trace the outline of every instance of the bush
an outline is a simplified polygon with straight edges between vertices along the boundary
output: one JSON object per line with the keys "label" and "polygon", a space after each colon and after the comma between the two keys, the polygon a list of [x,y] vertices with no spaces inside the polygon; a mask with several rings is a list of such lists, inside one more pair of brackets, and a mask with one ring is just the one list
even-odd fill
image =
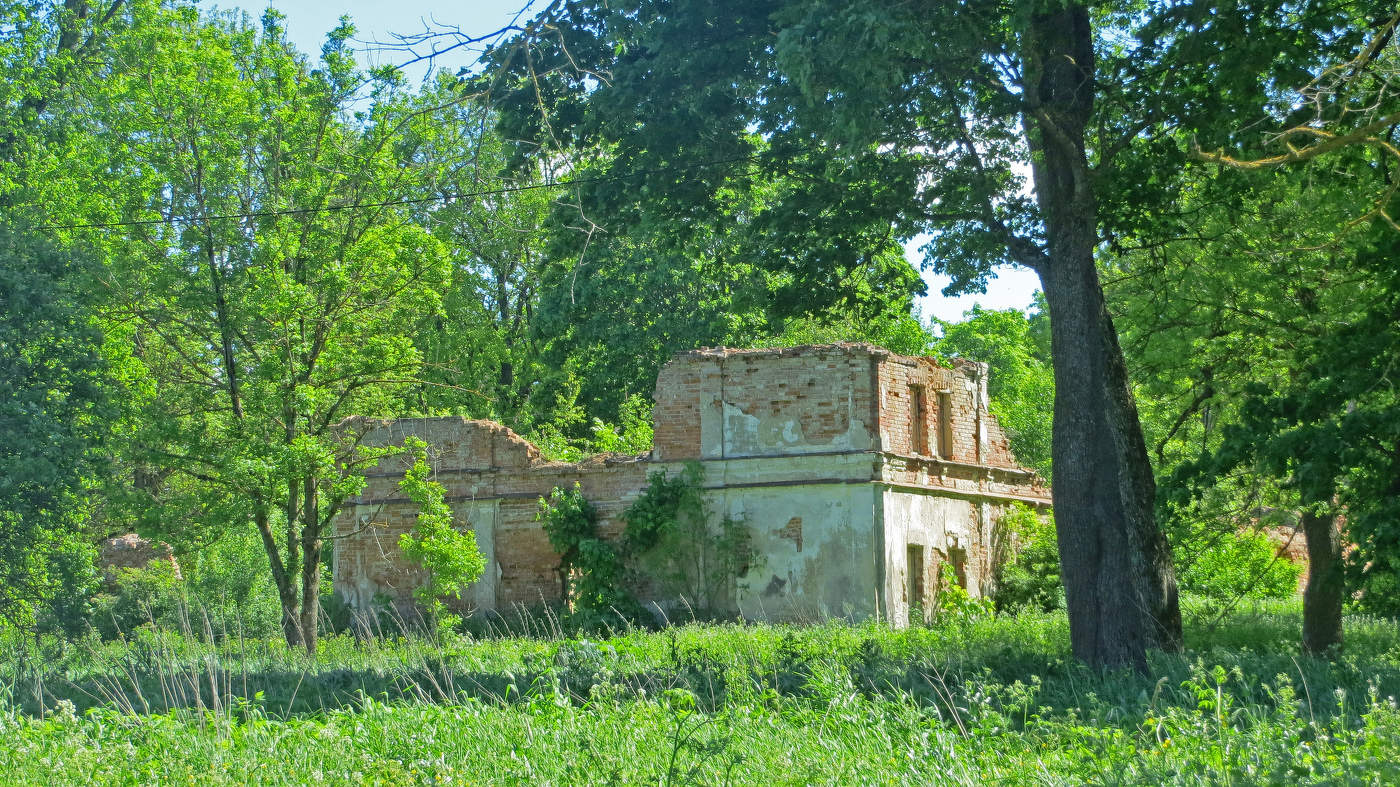
{"label": "bush", "polygon": [[583,496],[580,486],[576,483],[569,489],[555,488],[547,499],[541,498],[538,518],[553,548],[560,557],[560,571],[563,595],[568,602],[575,624],[590,629],[617,622],[619,615],[630,621],[641,620],[643,612],[636,599],[624,589],[625,570],[623,557],[613,543],[603,538],[597,530],[597,509]]}
{"label": "bush", "polygon": [[212,628],[216,634],[239,632],[253,638],[281,635],[281,608],[268,564],[268,558],[259,536],[250,529],[239,528],[230,531],[214,542],[179,556],[186,594],[192,608],[209,617]]}
{"label": "bush", "polygon": [[156,561],[144,568],[122,568],[117,570],[113,582],[116,587],[98,595],[94,600],[93,625],[101,637],[108,640],[130,635],[137,629],[151,626],[162,629],[181,630],[184,626],[188,602],[183,585],[172,564],[164,561]]}
{"label": "bush", "polygon": [[400,548],[406,558],[422,569],[426,575],[412,593],[420,607],[434,624],[454,625],[458,618],[447,614],[444,599],[451,597],[460,598],[463,590],[482,575],[485,568],[485,559],[479,549],[474,532],[462,532],[455,529],[453,512],[444,501],[444,491],[441,485],[428,479],[429,471],[422,442],[418,441],[414,449],[418,455],[400,485],[405,494],[419,506],[419,513],[413,529],[400,537]]}
{"label": "bush", "polygon": [[734,579],[743,575],[757,559],[744,522],[725,517],[713,527],[702,493],[703,468],[693,461],[674,477],[660,471],[648,475],[649,485],[623,515],[626,525],[619,540],[604,539],[597,531],[597,512],[576,483],[572,489],[556,489],[540,503],[539,520],[559,556],[563,591],[575,619],[569,623],[586,629],[619,623],[619,616],[633,623],[650,618],[629,588],[654,587],[667,597],[680,596],[697,605],[704,614],[726,609]]}
{"label": "bush", "polygon": [[1064,606],[1064,593],[1061,581],[1057,539],[1053,514],[1041,515],[1017,502],[1002,517],[1001,524],[1011,555],[999,566],[993,600],[998,612],[1034,609],[1049,612]]}
{"label": "bush", "polygon": [[726,516],[711,526],[712,513],[704,501],[702,487],[704,471],[699,462],[688,462],[680,473],[670,477],[659,471],[648,475],[649,485],[624,514],[626,525],[623,541],[626,554],[633,570],[655,579],[664,596],[685,598],[703,613],[728,612],[735,580],[745,575],[760,557],[752,547],[749,531],[744,522]]}
{"label": "bush", "polygon": [[35,623],[39,631],[60,633],[71,638],[88,630],[93,609],[92,597],[98,586],[98,573],[96,569],[96,550],[87,535],[76,532],[47,531],[42,536],[29,558],[30,565],[43,565],[42,570],[32,572],[31,576],[43,578],[44,592],[36,610]]}
{"label": "bush", "polygon": [[1264,534],[1253,531],[1239,533],[1227,531],[1216,533],[1193,544],[1177,546],[1178,580],[1182,590],[1213,600],[1230,601],[1243,598],[1254,599],[1286,598],[1296,593],[1301,566],[1277,555],[1277,549]]}

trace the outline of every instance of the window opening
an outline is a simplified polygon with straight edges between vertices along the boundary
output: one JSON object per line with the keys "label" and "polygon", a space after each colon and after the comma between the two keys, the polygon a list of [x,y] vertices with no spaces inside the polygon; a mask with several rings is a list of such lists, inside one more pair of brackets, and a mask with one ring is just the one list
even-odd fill
{"label": "window opening", "polygon": [[926,422],[924,387],[920,385],[910,385],[910,419],[911,453],[922,455],[929,455]]}
{"label": "window opening", "polygon": [[939,456],[945,459],[953,458],[953,432],[951,418],[951,391],[938,391]]}
{"label": "window opening", "polygon": [[967,578],[966,573],[967,553],[963,548],[953,547],[948,550],[948,557],[953,569],[957,585],[963,589],[967,589]]}
{"label": "window opening", "polygon": [[926,619],[928,607],[925,596],[925,575],[924,546],[910,543],[907,547],[907,596],[910,624],[919,619]]}

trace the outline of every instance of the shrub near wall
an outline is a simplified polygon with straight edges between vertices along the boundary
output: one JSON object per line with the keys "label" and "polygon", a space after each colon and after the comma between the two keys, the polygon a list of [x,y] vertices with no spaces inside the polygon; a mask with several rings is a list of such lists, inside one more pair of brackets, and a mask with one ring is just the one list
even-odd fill
{"label": "shrub near wall", "polygon": [[603,538],[598,531],[598,511],[583,495],[577,482],[571,489],[554,488],[548,498],[542,498],[537,516],[554,550],[559,554],[561,589],[574,625],[589,629],[612,623],[641,621],[642,617],[641,605],[623,588],[626,575],[623,557],[613,543]]}
{"label": "shrub near wall", "polygon": [[1003,516],[1000,522],[1009,544],[1010,556],[998,569],[996,588],[993,599],[998,612],[1032,609],[1048,612],[1064,607],[1064,592],[1060,577],[1060,567],[1056,532],[1053,514],[1040,515],[1026,506],[1016,503]]}
{"label": "shrub near wall", "polygon": [[560,559],[561,585],[575,624],[590,628],[621,621],[646,622],[651,618],[629,588],[654,587],[663,599],[681,601],[693,611],[708,615],[730,612],[735,581],[759,560],[744,523],[726,516],[713,525],[702,495],[703,467],[692,461],[673,477],[661,471],[648,475],[649,485],[623,515],[625,526],[621,537],[613,542],[598,534],[596,508],[583,497],[580,487],[553,490],[548,499],[541,499],[539,519]]}
{"label": "shrub near wall", "polygon": [[745,523],[727,516],[712,524],[713,516],[703,498],[704,467],[697,462],[688,462],[680,473],[669,477],[663,471],[648,475],[649,485],[624,514],[627,524],[624,539],[639,571],[656,581],[664,598],[681,600],[704,615],[722,615],[732,611],[734,585],[760,558],[754,549]]}

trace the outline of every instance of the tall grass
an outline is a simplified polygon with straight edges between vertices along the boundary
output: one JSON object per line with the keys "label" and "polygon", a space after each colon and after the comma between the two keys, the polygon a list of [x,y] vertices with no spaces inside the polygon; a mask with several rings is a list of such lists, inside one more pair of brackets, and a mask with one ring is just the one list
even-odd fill
{"label": "tall grass", "polygon": [[1218,625],[1192,627],[1185,655],[1154,655],[1151,676],[1095,673],[1069,659],[1065,619],[1058,615],[971,618],[903,631],[830,622],[812,626],[690,624],[657,631],[624,630],[593,640],[565,636],[556,619],[517,614],[478,635],[327,637],[315,660],[280,644],[188,623],[179,630],[140,629],[116,643],[5,641],[0,649],[0,780],[9,783],[587,783],[1254,784],[1263,783],[1400,784],[1400,634],[1392,622],[1360,617],[1347,619],[1348,651],[1329,663],[1297,653],[1297,605],[1271,604],[1238,611]]}

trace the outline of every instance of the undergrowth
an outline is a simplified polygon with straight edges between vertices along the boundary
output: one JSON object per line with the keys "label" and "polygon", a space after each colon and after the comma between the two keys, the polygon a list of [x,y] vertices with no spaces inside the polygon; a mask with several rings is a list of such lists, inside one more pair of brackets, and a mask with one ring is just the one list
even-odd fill
{"label": "undergrowth", "polygon": [[520,615],[484,636],[327,638],[315,659],[276,643],[188,627],[183,631],[136,630],[119,642],[5,640],[0,660],[0,767],[7,783],[541,783],[617,783],[1260,784],[1386,784],[1400,782],[1400,635],[1391,621],[1349,617],[1347,650],[1331,663],[1297,653],[1297,605],[1265,604],[1189,630],[1186,654],[1152,656],[1150,676],[1095,673],[1070,660],[1063,615],[982,616],[900,631],[875,624],[765,625],[691,624],[655,631],[626,630],[596,639],[566,638],[553,622]]}

